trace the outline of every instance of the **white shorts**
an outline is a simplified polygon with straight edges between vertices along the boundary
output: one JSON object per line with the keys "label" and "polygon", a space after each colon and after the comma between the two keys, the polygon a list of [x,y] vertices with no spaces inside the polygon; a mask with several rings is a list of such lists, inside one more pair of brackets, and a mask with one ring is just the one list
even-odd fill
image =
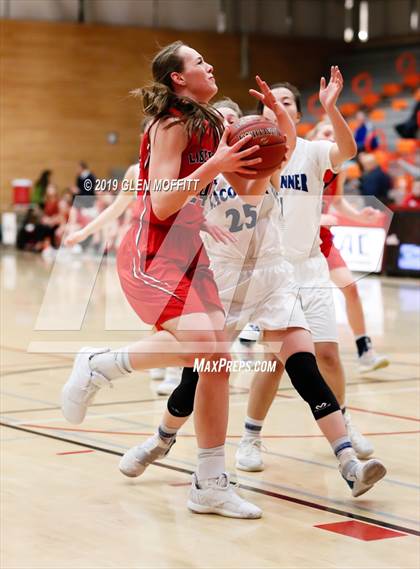
{"label": "white shorts", "polygon": [[338,335],[333,293],[333,285],[330,278],[327,262],[324,256],[321,254],[298,262],[293,262],[295,277],[299,290],[300,304],[311,331],[314,343],[321,342],[338,342]]}
{"label": "white shorts", "polygon": [[259,326],[261,330],[281,330],[293,327],[303,328],[309,330],[309,326],[303,314],[298,296],[299,291],[294,278],[293,266],[283,259],[278,262],[252,268],[237,267],[224,263],[217,263],[213,261],[211,265],[219,291],[220,298],[227,314],[226,325],[239,331],[243,329],[247,323],[251,322]]}

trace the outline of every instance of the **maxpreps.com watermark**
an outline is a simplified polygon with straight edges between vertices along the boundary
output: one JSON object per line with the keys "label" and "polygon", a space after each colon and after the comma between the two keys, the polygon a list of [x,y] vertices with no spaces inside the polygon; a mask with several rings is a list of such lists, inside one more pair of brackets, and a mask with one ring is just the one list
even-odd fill
{"label": "maxpreps.com watermark", "polygon": [[151,181],[140,179],[135,181],[126,179],[122,180],[115,179],[98,179],[95,180],[95,184],[89,179],[84,180],[84,189],[88,191],[100,192],[120,190],[124,192],[132,191],[151,192],[155,191],[168,192],[178,191],[189,192],[196,192],[199,179],[159,179]]}
{"label": "maxpreps.com watermark", "polygon": [[193,369],[199,373],[222,373],[220,372],[233,373],[246,371],[249,372],[253,371],[260,372],[275,372],[278,361],[256,360],[232,360],[224,358],[214,361],[210,361],[204,358],[195,358]]}

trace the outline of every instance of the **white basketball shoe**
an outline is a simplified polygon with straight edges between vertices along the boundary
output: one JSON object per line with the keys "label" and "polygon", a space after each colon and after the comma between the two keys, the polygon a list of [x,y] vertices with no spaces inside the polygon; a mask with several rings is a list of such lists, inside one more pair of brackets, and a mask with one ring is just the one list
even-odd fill
{"label": "white basketball shoe", "polygon": [[199,482],[196,474],[193,474],[193,478],[188,503],[188,508],[195,513],[204,514],[216,514],[227,517],[249,519],[256,519],[262,517],[262,510],[258,507],[240,497],[235,491],[230,482],[228,473],[223,473],[217,478]]}
{"label": "white basketball shoe", "polygon": [[236,468],[246,471],[252,472],[256,472],[264,470],[264,464],[261,455],[262,442],[260,438],[247,437],[243,437],[240,442],[236,454]]}
{"label": "white basketball shoe", "polygon": [[72,371],[68,380],[63,387],[61,394],[61,406],[62,412],[67,421],[74,424],[80,424],[84,420],[88,407],[92,402],[98,390],[103,386],[113,387],[111,382],[107,378],[97,371],[92,369],[90,363],[91,359],[94,354],[110,351],[108,348],[99,348],[85,347],[80,350],[75,359]]}
{"label": "white basketball shoe", "polygon": [[370,490],[374,485],[386,475],[386,467],[378,459],[371,459],[363,463],[354,458],[339,466],[339,469],[344,479],[352,490],[353,497],[358,497]]}
{"label": "white basketball shoe", "polygon": [[343,414],[343,416],[347,432],[353,448],[356,454],[359,459],[364,459],[368,457],[374,453],[374,448],[370,441],[363,436],[354,426],[351,420],[350,414],[347,409]]}
{"label": "white basketball shoe", "polygon": [[178,367],[169,367],[166,368],[164,380],[157,384],[155,390],[158,395],[170,395],[174,390],[180,383],[182,375],[182,368]]}
{"label": "white basketball shoe", "polygon": [[149,370],[149,375],[151,380],[156,381],[161,381],[164,379],[165,375],[165,368],[152,368],[150,369]]}
{"label": "white basketball shoe", "polygon": [[175,438],[173,438],[169,444],[162,440],[157,433],[140,445],[133,447],[126,452],[121,459],[119,465],[119,469],[124,476],[133,477],[137,477],[141,475],[149,465],[157,460],[166,456],[169,452],[175,442]]}
{"label": "white basketball shoe", "polygon": [[378,354],[371,348],[366,351],[358,358],[359,362],[359,373],[363,374],[378,370],[389,366],[390,362],[389,358],[385,355]]}

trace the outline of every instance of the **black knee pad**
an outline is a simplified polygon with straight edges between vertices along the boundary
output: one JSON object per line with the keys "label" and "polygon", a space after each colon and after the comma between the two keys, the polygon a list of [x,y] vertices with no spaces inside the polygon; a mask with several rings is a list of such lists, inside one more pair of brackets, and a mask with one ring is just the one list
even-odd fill
{"label": "black knee pad", "polygon": [[318,368],[315,356],[311,353],[305,352],[298,352],[289,357],[285,364],[285,368],[290,378],[293,385],[302,398],[308,403],[316,420],[320,419],[340,409],[339,405],[333,393],[322,376]]}
{"label": "black knee pad", "polygon": [[181,382],[178,386],[172,393],[167,402],[167,408],[170,414],[177,417],[187,417],[193,413],[195,393],[199,378],[199,374],[192,368],[188,368],[184,367],[183,369]]}

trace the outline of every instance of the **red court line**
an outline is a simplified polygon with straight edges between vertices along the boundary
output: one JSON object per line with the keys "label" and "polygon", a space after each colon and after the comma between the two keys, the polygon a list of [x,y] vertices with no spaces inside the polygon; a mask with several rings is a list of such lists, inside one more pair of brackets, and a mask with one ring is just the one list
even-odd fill
{"label": "red court line", "polygon": [[[47,426],[29,423],[20,423],[20,425],[27,427],[44,429],[47,430],[54,430],[74,432],[79,432],[103,434],[118,435],[148,436],[152,436],[154,432],[114,431],[95,429],[74,428],[55,426]],[[324,435],[321,434],[317,435],[263,435],[263,439],[289,439],[324,438]],[[415,434],[420,432],[420,430],[414,430],[410,431],[400,431],[382,432],[362,433],[367,436],[385,436],[394,435]],[[194,438],[195,434],[179,434],[178,437],[190,438]],[[227,438],[242,438],[242,435],[229,435],[228,433]]]}
{"label": "red court line", "polygon": [[316,525],[313,527],[343,535],[364,541],[372,541],[405,536],[408,534],[375,525],[368,524],[357,520],[350,521],[338,522]]}
{"label": "red court line", "polygon": [[84,450],[76,451],[71,451],[61,452],[55,453],[58,455],[62,455],[79,454],[92,453],[95,451],[88,449]]}
{"label": "red court line", "polygon": [[360,412],[390,417],[395,418],[412,421],[416,422],[420,422],[420,419],[418,418],[406,416],[389,413],[377,411],[368,410],[366,409],[349,406],[345,406],[349,409]]}

